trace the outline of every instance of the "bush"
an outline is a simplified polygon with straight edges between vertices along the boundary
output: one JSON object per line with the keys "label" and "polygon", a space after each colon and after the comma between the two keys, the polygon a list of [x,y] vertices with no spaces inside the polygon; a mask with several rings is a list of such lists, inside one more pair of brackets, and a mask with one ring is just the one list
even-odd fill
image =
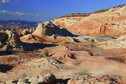
{"label": "bush", "polygon": [[96,45],[91,45],[88,47],[92,48],[96,47]]}
{"label": "bush", "polygon": [[[76,13],[68,14],[64,16],[62,16],[59,18],[66,17],[85,17],[90,15],[94,13],[99,13],[108,11],[110,8],[106,9],[104,9],[96,11],[97,12],[89,13]],[[118,7],[122,7],[126,5],[124,4],[122,5],[121,5],[113,7],[114,8]]]}
{"label": "bush", "polygon": [[126,62],[125,61],[125,60],[126,59],[122,58],[110,57],[109,57],[105,59],[110,60],[116,61],[122,63]]}
{"label": "bush", "polygon": [[50,52],[46,51],[42,54],[44,54],[44,57],[49,57],[49,53]]}
{"label": "bush", "polygon": [[93,74],[91,73],[77,73],[75,74],[81,76],[85,75],[89,75],[89,76]]}
{"label": "bush", "polygon": [[72,14],[68,14],[64,16],[61,17],[80,17],[89,16],[91,14],[89,13],[74,13]]}
{"label": "bush", "polygon": [[115,79],[121,79],[122,77],[120,75],[113,74],[109,75],[109,76]]}
{"label": "bush", "polygon": [[108,11],[110,9],[101,9],[103,10],[99,10],[93,13],[99,13]]}

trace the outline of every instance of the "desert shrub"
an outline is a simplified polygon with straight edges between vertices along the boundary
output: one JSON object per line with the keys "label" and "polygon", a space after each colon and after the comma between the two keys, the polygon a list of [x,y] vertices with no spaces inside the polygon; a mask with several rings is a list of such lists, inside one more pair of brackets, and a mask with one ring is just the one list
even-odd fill
{"label": "desert shrub", "polygon": [[99,13],[108,11],[110,9],[101,9],[103,10],[99,10],[93,13]]}
{"label": "desert shrub", "polygon": [[42,54],[44,54],[44,57],[49,57],[49,53],[50,52],[46,51]]}
{"label": "desert shrub", "polygon": [[96,47],[96,45],[91,45],[88,47],[92,48]]}
{"label": "desert shrub", "polygon": [[[93,13],[96,13],[105,12],[109,10],[110,8],[106,9],[99,10]],[[126,5],[124,3],[123,5],[119,5],[112,8],[122,7]]]}
{"label": "desert shrub", "polygon": [[[60,17],[60,18],[65,17],[85,17],[90,15],[94,13],[99,13],[108,11],[110,8],[106,8],[108,9],[104,9],[96,11],[92,13],[74,13],[65,15]],[[124,3],[123,5],[119,5],[112,8],[121,7],[125,6],[125,5]]]}
{"label": "desert shrub", "polygon": [[109,57],[105,59],[110,60],[116,61],[122,63],[126,60],[123,58],[111,57]]}
{"label": "desert shrub", "polygon": [[122,7],[126,5],[126,4],[122,4],[124,5],[119,5],[115,7],[112,8],[121,7]]}
{"label": "desert shrub", "polygon": [[75,74],[81,76],[86,75],[92,75],[92,73],[88,73],[84,72],[86,73],[77,73]]}
{"label": "desert shrub", "polygon": [[64,16],[61,17],[82,17],[89,16],[91,14],[89,13],[71,13],[73,14],[68,14]]}
{"label": "desert shrub", "polygon": [[112,74],[108,76],[112,77],[111,78],[117,79],[121,79],[121,76],[120,75]]}

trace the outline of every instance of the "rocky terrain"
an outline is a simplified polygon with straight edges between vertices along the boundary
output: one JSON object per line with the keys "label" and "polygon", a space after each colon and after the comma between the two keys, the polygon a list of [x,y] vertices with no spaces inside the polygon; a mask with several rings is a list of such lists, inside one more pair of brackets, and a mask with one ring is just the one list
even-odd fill
{"label": "rocky terrain", "polygon": [[81,16],[82,17],[77,16],[73,17],[65,17],[57,18],[53,20],[52,19],[52,23],[56,25],[61,28],[65,28],[69,31],[75,33],[77,33],[89,35],[102,35],[100,34],[106,35],[117,36],[126,34],[125,25],[126,27],[126,19],[125,21],[126,15],[126,5],[122,5],[122,6],[115,7],[105,10],[103,10],[89,14],[87,14],[87,15],[83,17]]}
{"label": "rocky terrain", "polygon": [[[126,46],[125,41],[126,43],[126,37],[124,29],[125,27],[124,9],[126,6],[112,8],[105,12],[97,13],[92,14],[88,16],[76,17],[63,17],[56,19],[50,22],[49,21],[41,23],[40,22],[35,30],[34,28],[28,29],[23,29],[19,31],[7,30],[1,29],[0,34],[0,84],[126,84]],[[104,32],[100,32],[99,27],[101,25],[104,23],[111,24],[109,23],[119,23],[119,26],[115,25],[116,26],[108,25],[102,28],[108,28]],[[119,14],[120,12],[120,16],[115,17],[118,10]],[[96,19],[100,19],[96,23]],[[110,27],[112,31],[108,31]],[[105,18],[104,15],[108,15]],[[79,24],[82,25],[84,26],[79,26]],[[93,25],[88,25],[91,23]],[[113,15],[113,21],[112,17]],[[58,22],[61,21],[61,25],[60,22]]]}

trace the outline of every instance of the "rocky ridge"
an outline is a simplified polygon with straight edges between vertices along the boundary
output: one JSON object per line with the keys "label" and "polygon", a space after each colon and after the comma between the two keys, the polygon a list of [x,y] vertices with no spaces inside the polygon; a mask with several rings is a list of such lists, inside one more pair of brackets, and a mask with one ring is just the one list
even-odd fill
{"label": "rocky ridge", "polygon": [[60,27],[61,28],[65,28],[69,31],[75,33],[77,33],[89,35],[102,35],[100,34],[104,35],[117,36],[126,34],[125,28],[126,24],[125,18],[126,16],[125,12],[126,6],[126,5],[122,5],[124,6],[115,7],[111,8],[106,11],[101,12],[93,13],[88,16],[84,17],[67,17],[57,18],[51,21],[54,24]]}

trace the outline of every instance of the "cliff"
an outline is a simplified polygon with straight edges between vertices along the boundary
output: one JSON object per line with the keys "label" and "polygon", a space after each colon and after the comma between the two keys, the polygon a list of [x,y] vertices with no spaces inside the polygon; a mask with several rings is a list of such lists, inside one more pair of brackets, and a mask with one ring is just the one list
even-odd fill
{"label": "cliff", "polygon": [[126,34],[126,5],[122,5],[122,6],[115,7],[108,9],[99,11],[89,14],[86,16],[68,16],[70,17],[66,16],[62,17],[53,19],[51,22],[57,26],[61,28],[65,28],[69,31],[75,33],[90,35],[101,35],[101,34],[105,35],[118,36]]}

